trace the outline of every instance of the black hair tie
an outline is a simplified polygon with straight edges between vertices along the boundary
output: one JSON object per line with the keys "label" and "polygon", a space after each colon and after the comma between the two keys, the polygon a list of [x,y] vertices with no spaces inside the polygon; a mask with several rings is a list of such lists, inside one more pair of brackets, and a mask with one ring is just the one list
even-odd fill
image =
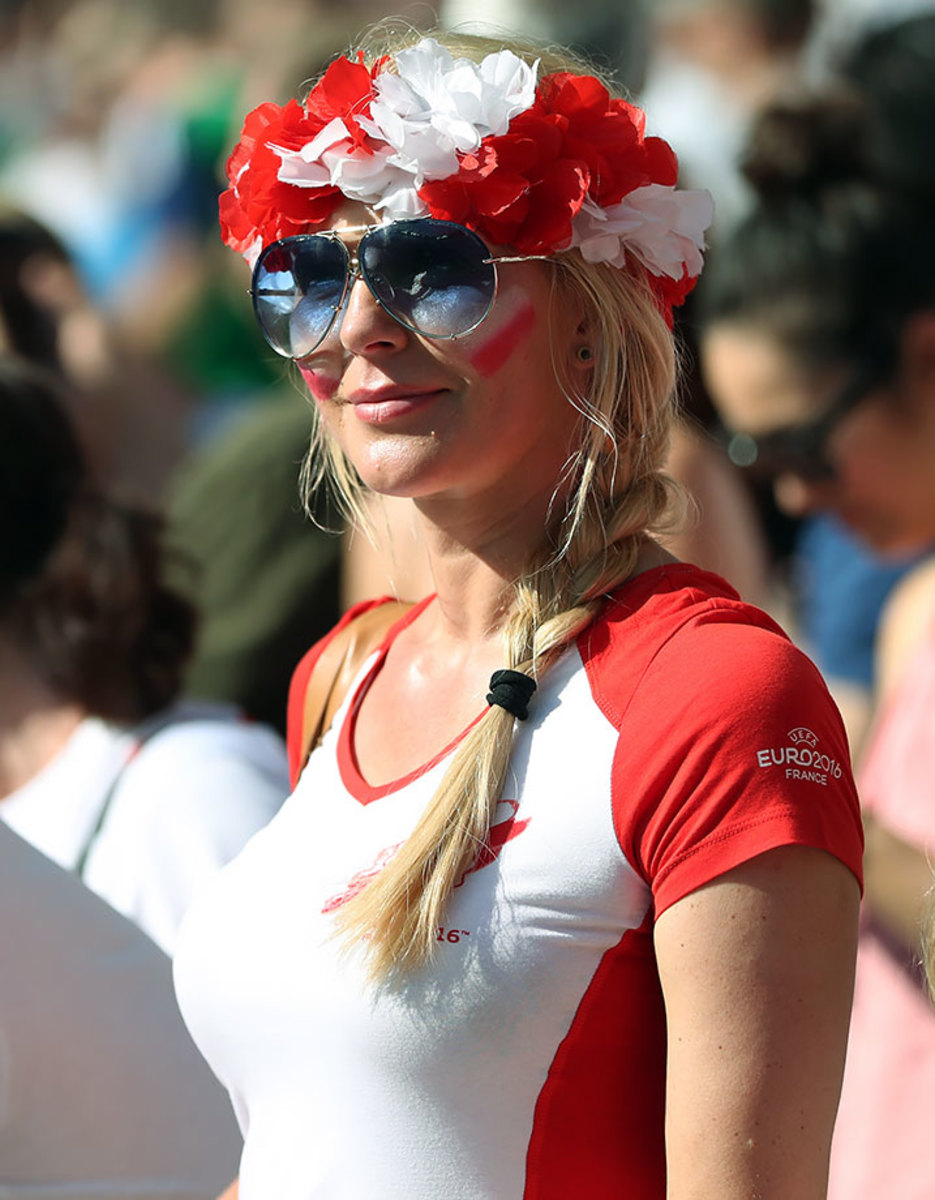
{"label": "black hair tie", "polygon": [[518,720],[525,720],[528,716],[528,703],[537,687],[536,683],[530,676],[514,670],[504,669],[493,672],[489,685],[491,690],[486,697],[488,704],[502,707]]}

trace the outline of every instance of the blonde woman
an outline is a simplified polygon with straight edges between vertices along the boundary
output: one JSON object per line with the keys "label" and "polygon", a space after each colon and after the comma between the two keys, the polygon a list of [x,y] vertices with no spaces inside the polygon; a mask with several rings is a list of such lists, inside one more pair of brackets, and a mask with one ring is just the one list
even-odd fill
{"label": "blonde woman", "polygon": [[413,37],[336,60],[302,104],[263,105],[248,117],[222,202],[224,238],[253,264],[253,304],[270,345],[297,363],[315,402],[313,469],[329,472],[355,514],[362,488],[411,500],[425,538],[435,590],[400,616],[367,657],[303,770],[300,728],[307,697],[357,613],[302,661],[293,688],[294,796],[191,915],[176,962],[178,996],[196,1041],[230,1091],[246,1137],[239,1186],[243,1200],[621,1197],[819,1200],[823,1195],[851,994],[861,834],[842,726],[817,673],[764,615],[742,603],[724,581],[674,560],[651,537],[672,509],[662,465],[672,421],[676,366],[670,314],[698,275],[710,198],[676,189],[677,164],[666,142],[645,136],[641,114],[572,61],[477,41]]}

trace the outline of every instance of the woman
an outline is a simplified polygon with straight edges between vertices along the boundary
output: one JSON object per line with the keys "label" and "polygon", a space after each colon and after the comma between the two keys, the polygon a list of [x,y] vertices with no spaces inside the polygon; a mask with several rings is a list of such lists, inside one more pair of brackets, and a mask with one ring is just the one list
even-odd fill
{"label": "woman", "polygon": [[[424,531],[436,592],[407,611],[368,658],[283,810],[190,916],[176,958],[177,990],[192,1033],[230,1091],[247,1138],[239,1183],[244,1196],[552,1197],[822,1196],[849,1002],[860,837],[841,724],[814,669],[764,616],[742,604],[723,582],[672,560],[648,536],[667,512],[670,491],[660,471],[670,425],[675,351],[666,318],[697,275],[708,198],[675,190],[676,162],[665,142],[643,136],[642,115],[568,61],[510,52],[476,40],[410,42],[335,62],[302,105],[264,105],[248,117],[221,207],[226,240],[254,261],[254,303],[270,344],[296,360],[315,400],[322,458],[340,482],[411,499]],[[295,678],[296,712],[305,688],[340,633],[314,649]],[[779,764],[804,761],[802,742],[821,773]]]}
{"label": "woman", "polygon": [[[928,204],[919,209],[879,182],[878,173],[862,156],[867,115],[853,100],[828,98],[766,112],[750,147],[748,169],[760,188],[760,202],[745,224],[720,248],[704,292],[703,358],[713,396],[734,433],[733,444],[754,468],[774,477],[778,500],[795,513],[832,512],[879,553],[919,554],[935,544],[935,244]],[[932,713],[935,708],[935,566],[930,557],[900,584],[884,615],[880,638],[881,697],[858,773],[866,832],[865,895],[848,1063],[836,1132],[829,1195],[836,1200],[868,1200],[885,1194],[920,1200],[935,1193],[935,1174],[927,1114],[935,1088],[935,1021],[919,973],[920,927],[935,841],[931,780],[935,759]],[[931,138],[931,108],[916,105],[917,133]]]}
{"label": "woman", "polygon": [[289,788],[282,742],[271,730],[245,722],[235,710],[180,700],[182,673],[194,639],[195,613],[188,603],[164,583],[160,522],[152,515],[115,502],[95,488],[52,379],[12,359],[0,361],[0,818],[19,835],[83,881],[171,953],[179,923],[195,892],[273,815]]}

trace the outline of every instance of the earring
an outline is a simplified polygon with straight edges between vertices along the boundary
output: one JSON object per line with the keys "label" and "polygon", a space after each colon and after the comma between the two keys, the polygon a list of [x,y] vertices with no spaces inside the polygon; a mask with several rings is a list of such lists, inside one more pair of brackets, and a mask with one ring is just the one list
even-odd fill
{"label": "earring", "polygon": [[589,345],[581,345],[576,352],[576,357],[580,363],[587,363],[593,360],[593,352]]}

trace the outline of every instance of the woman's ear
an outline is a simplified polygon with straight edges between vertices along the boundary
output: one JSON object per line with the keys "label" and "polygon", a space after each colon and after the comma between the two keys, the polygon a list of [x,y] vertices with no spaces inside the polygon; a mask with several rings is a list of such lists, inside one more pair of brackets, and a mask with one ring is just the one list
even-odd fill
{"label": "woman's ear", "polygon": [[591,324],[587,319],[582,319],[578,324],[572,339],[572,367],[578,372],[590,372],[593,367],[595,356]]}

